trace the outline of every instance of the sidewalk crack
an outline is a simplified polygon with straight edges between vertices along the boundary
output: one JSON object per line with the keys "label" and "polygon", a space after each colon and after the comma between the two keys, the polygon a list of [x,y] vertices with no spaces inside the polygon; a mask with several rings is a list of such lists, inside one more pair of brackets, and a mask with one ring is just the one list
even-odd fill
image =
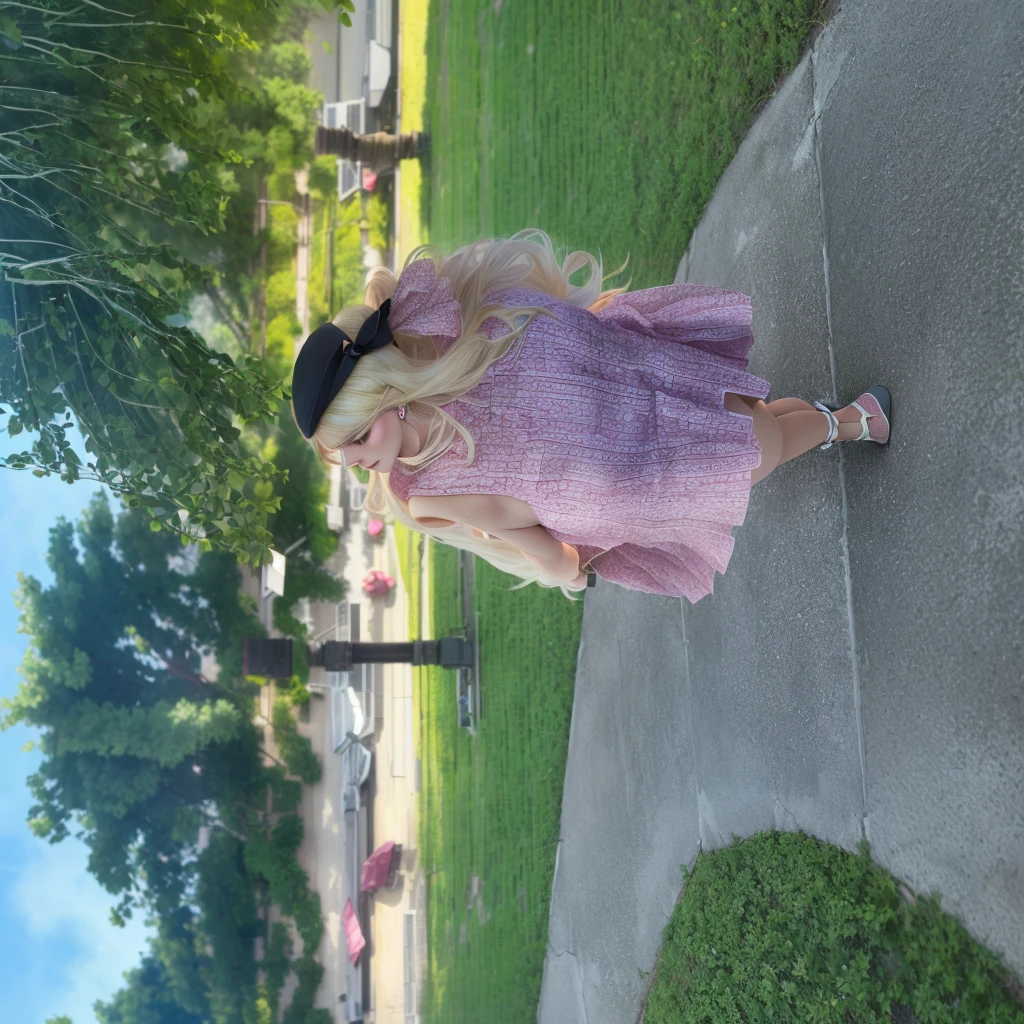
{"label": "sidewalk crack", "polygon": [[584,981],[581,970],[579,960],[575,953],[568,949],[558,953],[549,941],[548,946],[549,952],[560,959],[564,956],[568,956],[572,958],[579,984],[580,1006],[583,1015],[582,1024],[589,1024],[589,1013],[587,1008]]}
{"label": "sidewalk crack", "polygon": [[[848,507],[844,450],[841,445],[838,449],[842,528],[840,547],[844,576],[854,710],[856,723],[862,787],[861,830],[864,834],[867,800],[865,750],[861,702],[861,695],[855,621],[852,598],[852,580],[849,547]],[[838,79],[831,84],[829,91],[819,104],[816,92],[816,68],[818,48],[817,40],[810,53],[810,72],[813,114],[813,152],[819,187],[819,211],[822,233],[822,249],[828,349],[832,390],[831,401],[834,408],[839,406],[837,374],[832,318],[828,248],[828,222],[824,191],[824,179],[821,160],[821,142],[819,126],[827,100]]]}
{"label": "sidewalk crack", "polygon": [[693,767],[693,780],[696,799],[695,803],[697,810],[697,835],[701,838],[704,834],[704,824],[699,793],[698,766],[694,726],[695,708],[689,668],[689,645],[686,627],[686,602],[685,598],[680,598],[680,611],[682,627],[683,647],[683,663],[684,679],[687,692],[687,706],[689,707],[691,756]]}

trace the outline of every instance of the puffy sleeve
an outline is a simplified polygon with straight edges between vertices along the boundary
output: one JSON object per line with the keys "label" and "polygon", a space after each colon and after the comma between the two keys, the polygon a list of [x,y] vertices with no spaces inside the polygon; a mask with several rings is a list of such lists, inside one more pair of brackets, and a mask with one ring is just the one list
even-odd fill
{"label": "puffy sleeve", "polygon": [[688,345],[732,362],[740,369],[746,370],[749,352],[754,340],[751,327],[752,317],[752,303],[750,297],[742,293],[702,285],[681,283],[618,294],[604,309],[594,315],[602,322],[619,325],[629,330]]}
{"label": "puffy sleeve", "polygon": [[389,323],[393,331],[432,337],[441,352],[460,336],[462,329],[462,313],[460,305],[453,296],[448,279],[438,278],[433,260],[421,259],[409,264],[399,277],[392,300]]}

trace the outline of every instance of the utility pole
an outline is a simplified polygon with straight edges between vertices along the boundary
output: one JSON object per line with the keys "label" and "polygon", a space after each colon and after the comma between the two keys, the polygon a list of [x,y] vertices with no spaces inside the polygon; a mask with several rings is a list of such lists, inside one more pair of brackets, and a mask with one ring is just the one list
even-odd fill
{"label": "utility pole", "polygon": [[[261,329],[261,355],[266,356],[266,305],[265,301],[267,246],[265,237],[260,248],[260,285],[257,298],[258,303]],[[257,204],[257,211],[254,217],[254,232],[263,231],[267,226],[267,206],[272,205],[280,205],[294,208],[294,203],[290,201],[278,200],[268,200],[267,195],[267,183],[265,179],[260,182]],[[301,219],[299,228],[301,237]]]}
{"label": "utility pole", "polygon": [[266,300],[267,244],[265,230],[267,226],[267,179],[261,178],[259,185],[259,196],[257,206],[257,218],[258,232],[262,236],[259,259],[260,263],[259,286],[257,294],[258,312],[260,327],[260,346],[261,358],[266,356]]}

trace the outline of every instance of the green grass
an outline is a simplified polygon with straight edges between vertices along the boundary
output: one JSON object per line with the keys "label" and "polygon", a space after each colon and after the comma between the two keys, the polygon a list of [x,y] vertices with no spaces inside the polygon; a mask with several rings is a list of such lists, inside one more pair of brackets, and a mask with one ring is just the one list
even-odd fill
{"label": "green grass", "polygon": [[[477,560],[477,608],[481,614],[481,663],[483,712],[475,738],[457,727],[454,672],[438,668],[416,669],[423,791],[420,808],[420,853],[428,887],[428,971],[421,1012],[425,1021],[501,1024],[528,1021],[535,1018],[545,946],[583,602],[569,603],[558,591],[528,595],[504,589],[516,581]],[[431,636],[442,636],[462,623],[457,551],[430,544]],[[479,898],[470,904],[472,878],[479,878]]]}
{"label": "green grass", "polygon": [[[424,43],[427,31],[428,0],[402,0],[398,16],[401,23],[399,59],[401,70],[399,87],[400,91],[401,131],[406,132],[423,130],[427,67]],[[400,184],[395,199],[398,210],[398,228],[395,242],[397,266],[401,267],[410,252],[425,241],[425,230],[420,207],[420,194],[424,179],[423,167],[417,158],[400,162]]]}
{"label": "green grass", "polygon": [[392,526],[395,539],[402,582],[407,594],[409,633],[409,637],[415,639],[421,638],[421,600],[422,552],[427,542],[424,536],[405,527],[402,523],[394,522]]}
{"label": "green grass", "polygon": [[428,18],[426,127],[433,137],[426,218],[430,242],[448,250],[480,237],[508,234],[529,226],[545,229],[556,244],[604,252],[606,272],[617,268],[629,254],[634,288],[670,283],[704,206],[750,125],[759,103],[771,96],[776,81],[798,61],[802,42],[820,14],[820,0],[692,0],[686,3],[657,0],[561,0],[554,4],[485,0],[433,0]]}
{"label": "green grass", "polygon": [[917,1024],[1022,1024],[1024,1013],[1020,1000],[1024,992],[998,958],[974,941],[958,922],[943,912],[936,897],[903,897],[894,878],[872,862],[865,842],[858,857],[802,833],[761,833],[721,850],[700,856],[667,928],[645,1014],[645,1024],[704,1024],[708,1022],[772,1022],[776,1024],[886,1024],[913,1021]]}

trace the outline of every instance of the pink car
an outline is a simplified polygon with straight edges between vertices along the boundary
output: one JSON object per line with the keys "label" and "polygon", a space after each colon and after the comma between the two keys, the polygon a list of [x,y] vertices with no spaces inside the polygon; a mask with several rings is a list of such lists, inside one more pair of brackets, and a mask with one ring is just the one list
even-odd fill
{"label": "pink car", "polygon": [[395,582],[394,578],[381,570],[372,570],[364,578],[362,586],[365,593],[371,596],[386,596],[394,586]]}

